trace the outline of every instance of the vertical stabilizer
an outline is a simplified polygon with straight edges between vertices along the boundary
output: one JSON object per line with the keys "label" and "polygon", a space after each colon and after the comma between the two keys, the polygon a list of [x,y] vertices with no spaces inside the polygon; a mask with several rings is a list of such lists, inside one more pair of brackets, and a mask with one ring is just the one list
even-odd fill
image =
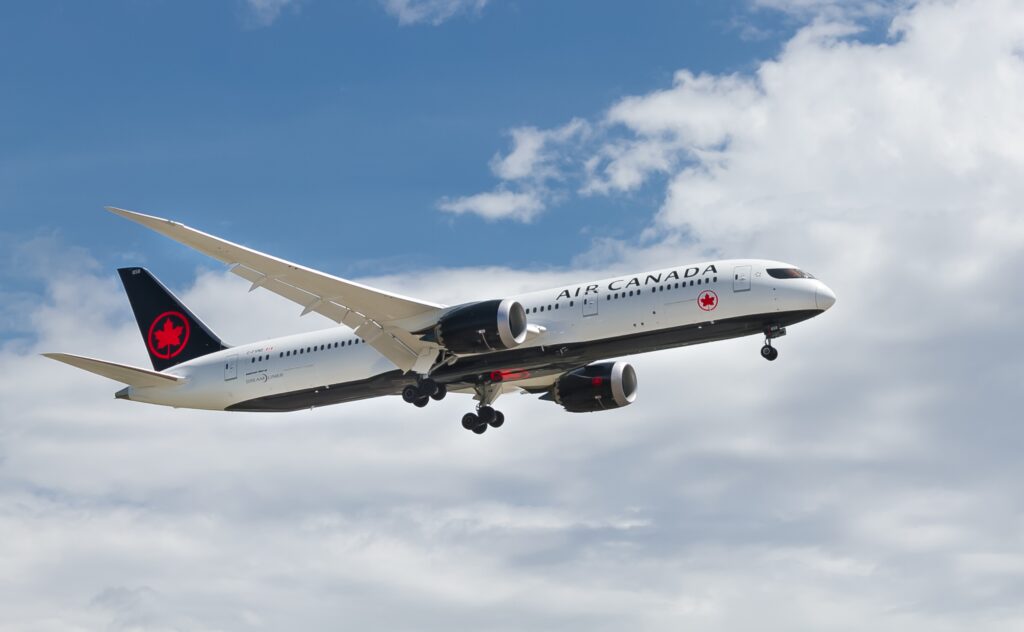
{"label": "vertical stabilizer", "polygon": [[146,269],[138,267],[118,269],[121,279],[130,302],[146,347],[155,370],[160,371],[190,360],[227,348],[218,337],[155,277]]}

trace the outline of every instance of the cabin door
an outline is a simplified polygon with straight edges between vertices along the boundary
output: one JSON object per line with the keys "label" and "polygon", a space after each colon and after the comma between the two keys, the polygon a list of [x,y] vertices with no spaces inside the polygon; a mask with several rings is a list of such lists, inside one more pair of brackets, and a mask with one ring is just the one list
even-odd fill
{"label": "cabin door", "polygon": [[734,292],[750,291],[750,282],[751,265],[742,265],[734,267]]}
{"label": "cabin door", "polygon": [[224,369],[224,380],[229,381],[237,379],[237,355],[232,355],[225,360]]}

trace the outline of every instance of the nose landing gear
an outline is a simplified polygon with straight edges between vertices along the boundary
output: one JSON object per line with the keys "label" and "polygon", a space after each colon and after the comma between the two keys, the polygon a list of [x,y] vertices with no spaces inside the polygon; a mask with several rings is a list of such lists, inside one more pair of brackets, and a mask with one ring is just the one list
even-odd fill
{"label": "nose landing gear", "polygon": [[760,351],[761,357],[769,361],[775,361],[778,357],[778,350],[772,346],[772,340],[786,335],[786,329],[777,325],[770,325],[764,329],[765,342]]}

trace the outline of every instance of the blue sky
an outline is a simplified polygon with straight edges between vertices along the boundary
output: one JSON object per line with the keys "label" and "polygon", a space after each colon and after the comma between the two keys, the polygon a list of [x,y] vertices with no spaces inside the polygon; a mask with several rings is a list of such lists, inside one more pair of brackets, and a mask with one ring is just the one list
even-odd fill
{"label": "blue sky", "polygon": [[[514,2],[510,0],[232,0],[197,2],[10,2],[0,13],[0,564],[0,630],[158,631],[396,629],[743,631],[1016,632],[1024,628],[1023,356],[1024,287],[1013,276],[1024,264],[1024,8],[1018,0],[751,0],[743,2]],[[392,397],[276,416],[166,409],[113,399],[117,384],[39,357],[58,350],[144,366],[147,356],[113,268],[141,262],[167,281],[216,332],[232,343],[335,325],[249,285],[200,255],[101,210],[105,203],[165,215],[278,255],[404,294],[451,304],[723,255],[762,256],[793,262],[829,283],[839,300],[826,314],[790,328],[776,363],[760,360],[756,336],[630,357],[640,382],[637,402],[620,410],[573,416],[536,397],[502,396],[503,428],[477,437],[458,424],[471,404],[457,393],[420,411]]]}
{"label": "blue sky", "polygon": [[[757,59],[773,54],[795,23],[776,10],[753,11],[745,2],[641,2],[624,5],[587,2],[493,2],[442,22],[402,25],[375,0],[340,2],[303,1],[287,5],[271,24],[263,24],[244,2],[131,2],[21,2],[6,9],[0,28],[4,48],[0,68],[4,232],[17,238],[50,233],[89,250],[106,268],[141,261],[175,283],[183,282],[198,258],[171,244],[162,244],[101,210],[107,203],[172,217],[292,259],[345,275],[395,272],[411,266],[505,265],[530,268],[567,264],[600,237],[631,238],[648,221],[660,202],[656,190],[645,189],[621,196],[567,196],[530,224],[493,222],[439,213],[437,201],[491,187],[494,177],[486,167],[492,156],[510,148],[509,130],[521,126],[556,127],[575,117],[594,117],[623,96],[664,86],[678,67],[717,73],[750,70]],[[744,25],[755,20],[770,32],[756,40],[745,35]]]}

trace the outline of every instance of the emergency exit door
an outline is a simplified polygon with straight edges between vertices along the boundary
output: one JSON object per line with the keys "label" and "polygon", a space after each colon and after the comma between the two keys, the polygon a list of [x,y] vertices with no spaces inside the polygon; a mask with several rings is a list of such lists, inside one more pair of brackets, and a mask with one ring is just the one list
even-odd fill
{"label": "emergency exit door", "polygon": [[583,304],[582,308],[584,317],[593,316],[598,315],[598,296],[588,296],[583,298]]}

